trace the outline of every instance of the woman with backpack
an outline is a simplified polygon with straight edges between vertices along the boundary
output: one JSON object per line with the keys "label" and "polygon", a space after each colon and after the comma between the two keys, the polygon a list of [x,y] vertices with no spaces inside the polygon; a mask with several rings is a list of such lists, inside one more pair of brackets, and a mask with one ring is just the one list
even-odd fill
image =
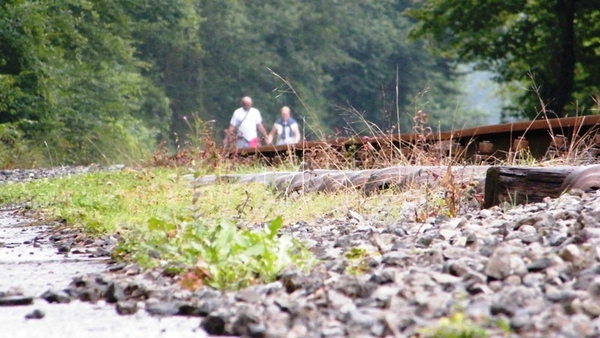
{"label": "woman with backpack", "polygon": [[272,143],[274,135],[277,135],[277,141],[274,145],[285,145],[298,143],[300,141],[301,137],[298,124],[291,116],[291,111],[289,107],[283,106],[280,111],[281,117],[274,124],[271,131],[268,136],[268,143]]}

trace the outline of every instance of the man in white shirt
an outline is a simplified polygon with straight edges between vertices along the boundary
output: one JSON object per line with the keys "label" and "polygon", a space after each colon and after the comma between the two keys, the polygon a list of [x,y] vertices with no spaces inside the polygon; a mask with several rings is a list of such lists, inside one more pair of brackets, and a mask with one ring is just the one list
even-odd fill
{"label": "man in white shirt", "polygon": [[268,143],[268,135],[262,123],[261,113],[257,109],[252,107],[252,99],[246,96],[241,99],[242,107],[235,110],[231,119],[229,127],[227,131],[228,137],[232,139],[236,138],[236,144],[237,148],[254,148],[259,146],[259,141],[257,132],[257,128]]}
{"label": "man in white shirt", "polygon": [[276,145],[282,145],[295,144],[300,141],[301,137],[299,130],[298,124],[291,116],[291,112],[289,107],[285,106],[280,109],[281,118],[277,120],[274,124],[270,133],[268,137],[268,143],[272,142],[274,136],[277,135],[277,140]]}

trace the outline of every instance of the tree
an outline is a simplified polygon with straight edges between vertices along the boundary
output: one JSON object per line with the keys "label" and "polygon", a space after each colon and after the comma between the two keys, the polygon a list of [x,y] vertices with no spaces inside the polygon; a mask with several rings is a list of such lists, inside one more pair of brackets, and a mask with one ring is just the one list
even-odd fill
{"label": "tree", "polygon": [[[344,129],[348,122],[346,110],[354,108],[368,120],[385,129],[397,123],[396,106],[401,113],[403,131],[410,131],[412,114],[423,107],[432,113],[432,121],[440,122],[443,129],[456,127],[448,116],[453,116],[460,91],[454,85],[453,71],[446,61],[438,57],[432,57],[420,42],[409,43],[407,33],[414,23],[400,14],[408,5],[408,1],[389,0],[377,1],[338,1],[302,2],[289,0],[241,1],[201,0],[199,5],[202,17],[200,28],[202,51],[200,59],[201,79],[198,93],[199,111],[202,118],[218,120],[220,127],[225,127],[231,112],[238,106],[241,95],[251,95],[268,123],[275,118],[281,105],[290,105],[299,119],[306,121],[305,129],[312,138],[328,137],[332,128]],[[418,93],[429,91],[429,97],[436,97],[426,102]],[[292,85],[294,93],[271,71]],[[396,84],[399,88],[399,97],[395,96]],[[469,123],[477,123],[476,119],[469,119]]]}
{"label": "tree", "polygon": [[[432,57],[423,49],[423,43],[408,43],[406,35],[413,22],[398,15],[410,4],[410,0],[353,1],[231,0],[63,0],[5,0],[0,3],[0,118],[1,130],[13,130],[29,145],[51,155],[54,163],[86,163],[120,154],[124,149],[151,148],[156,140],[188,133],[183,117],[197,111],[202,120],[216,120],[218,127],[225,128],[242,95],[252,95],[267,124],[275,120],[282,105],[290,106],[310,138],[328,137],[334,126],[343,130],[347,122],[339,107],[354,107],[384,130],[397,123],[396,106],[402,114],[403,125],[410,127],[410,115],[422,107],[444,128],[450,128],[448,112],[456,108],[451,99],[460,94],[454,83],[452,70],[444,58]],[[420,99],[423,90],[437,97],[425,103]]]}
{"label": "tree", "polygon": [[101,1],[67,0],[58,2],[49,0],[34,1],[14,0],[0,4],[0,123],[9,123],[23,132],[24,141],[34,145],[45,144],[52,155],[51,163],[90,163],[104,157],[114,158],[132,151],[152,148],[153,137],[168,124],[170,111],[166,105],[157,104],[166,100],[165,94],[142,73],[152,66],[137,57],[132,33],[139,23],[131,16],[132,2],[125,0],[105,0]]}
{"label": "tree", "polygon": [[598,34],[600,27],[600,2],[594,1],[559,0],[486,0],[458,2],[447,0],[416,0],[414,8],[407,11],[408,15],[420,21],[412,33],[412,38],[425,38],[429,40],[431,49],[458,62],[475,62],[477,69],[496,71],[498,82],[508,84],[517,82],[524,86],[531,86],[532,80],[539,89],[535,91],[528,91],[518,97],[509,110],[515,115],[523,114],[533,119],[542,108],[539,98],[544,102],[545,109],[561,116],[573,113],[577,106],[589,107],[594,104],[592,98],[600,93],[600,40]]}
{"label": "tree", "polygon": [[[199,5],[202,11],[201,38],[204,44],[200,64],[202,76],[199,93],[199,110],[202,117],[217,120],[222,129],[228,124],[230,115],[239,104],[239,99],[244,95],[252,96],[256,105],[269,123],[275,119],[282,104],[291,106],[298,118],[309,121],[316,134],[326,128],[332,113],[323,94],[331,79],[324,69],[326,65],[345,57],[337,52],[336,33],[339,29],[335,23],[336,11],[331,8],[335,3],[303,2],[287,0],[247,1],[231,1],[201,0]],[[292,93],[284,81],[292,85],[296,92]]]}
{"label": "tree", "polygon": [[123,2],[122,9],[132,21],[129,28],[132,42],[136,49],[135,55],[149,66],[141,69],[141,73],[145,78],[150,79],[157,90],[153,100],[148,100],[141,110],[144,121],[149,122],[158,127],[161,132],[161,140],[169,137],[168,132],[180,132],[184,124],[183,117],[199,109],[200,104],[202,75],[200,66],[203,54],[201,36],[202,19],[199,0],[171,0],[165,1],[140,0],[129,2]]}
{"label": "tree", "polygon": [[381,129],[397,131],[397,127],[391,128],[399,122],[401,132],[409,132],[412,126],[412,117],[417,110],[423,109],[429,112],[432,123],[444,130],[475,124],[479,121],[473,118],[472,111],[465,115],[471,116],[471,121],[459,121],[454,118],[461,91],[455,85],[457,77],[449,63],[444,58],[434,57],[426,50],[421,42],[411,42],[407,36],[410,29],[415,24],[409,18],[400,15],[409,5],[407,1],[387,0],[383,1],[363,1],[345,2],[344,14],[337,45],[347,56],[346,61],[327,66],[333,79],[332,84],[327,92],[328,100],[338,106],[342,107],[350,105],[367,120],[374,123]]}

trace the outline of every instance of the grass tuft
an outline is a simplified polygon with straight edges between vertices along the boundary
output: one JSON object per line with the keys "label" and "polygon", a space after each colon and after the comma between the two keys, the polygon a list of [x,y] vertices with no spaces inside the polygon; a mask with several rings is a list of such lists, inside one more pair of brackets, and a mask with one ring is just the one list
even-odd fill
{"label": "grass tuft", "polygon": [[469,321],[462,312],[457,312],[449,317],[442,317],[436,327],[426,328],[420,329],[419,332],[423,337],[440,338],[487,338],[489,335],[485,329]]}

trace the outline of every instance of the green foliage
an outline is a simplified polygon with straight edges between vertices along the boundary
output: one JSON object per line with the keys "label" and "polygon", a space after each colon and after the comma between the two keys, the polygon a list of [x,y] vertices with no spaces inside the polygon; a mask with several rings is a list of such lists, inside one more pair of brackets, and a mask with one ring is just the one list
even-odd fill
{"label": "green foliage", "polygon": [[0,168],[15,168],[21,166],[21,162],[24,157],[28,157],[31,159],[32,155],[29,150],[29,149],[23,140],[22,132],[11,123],[0,124]]}
{"label": "green foliage", "polygon": [[344,254],[345,257],[348,261],[348,266],[346,269],[347,274],[356,275],[364,274],[368,269],[368,264],[366,260],[371,255],[364,248],[352,247],[349,251]]}
{"label": "green foliage", "polygon": [[[403,131],[410,130],[410,118],[416,109],[424,108],[439,120],[444,130],[457,126],[449,116],[464,116],[456,113],[461,91],[452,86],[452,71],[444,60],[430,56],[420,43],[410,43],[406,36],[413,23],[399,14],[407,7],[407,2],[389,1],[370,2],[358,1],[301,2],[288,0],[250,1],[245,2],[202,0],[200,6],[203,17],[201,35],[203,54],[200,60],[202,79],[197,111],[204,120],[216,120],[221,129],[225,127],[232,112],[238,105],[241,95],[251,95],[267,123],[273,122],[281,105],[290,106],[309,138],[331,137],[331,132],[342,131],[350,125],[359,130],[351,131],[351,135],[361,131],[354,116],[344,111],[353,108],[384,130],[397,123],[396,106],[400,112]],[[430,94],[427,100],[414,100],[425,88]],[[179,131],[185,130],[181,116],[188,114],[175,111],[179,116]],[[396,75],[398,75],[399,98],[395,100]]]}
{"label": "green foliage", "polygon": [[458,312],[451,316],[441,318],[437,327],[420,329],[419,331],[424,337],[437,338],[486,338],[488,335],[485,329],[474,324],[468,321],[462,313]]}
{"label": "green foliage", "polygon": [[102,172],[49,179],[42,179],[25,182],[4,184],[0,190],[0,204],[26,202],[32,208],[44,211],[47,217],[62,220],[72,227],[80,227],[90,232],[104,234],[123,230],[126,225],[143,223],[149,218],[180,214],[187,210],[185,203],[188,199],[189,191],[185,183],[172,180],[173,171],[153,170],[152,172],[142,171]]}
{"label": "green foliage", "polygon": [[[193,267],[200,265],[206,268],[205,283],[221,289],[234,289],[256,283],[272,281],[283,268],[294,266],[304,268],[312,264],[313,258],[300,242],[289,236],[280,234],[283,223],[281,216],[265,223],[262,229],[252,230],[238,227],[235,222],[224,220],[231,217],[231,213],[221,212],[227,208],[233,213],[237,213],[235,201],[244,197],[226,194],[227,201],[220,205],[209,199],[201,201],[205,208],[196,208],[195,212],[205,214],[204,218],[196,217],[190,209],[191,193],[188,183],[177,179],[178,171],[154,170],[150,171],[128,171],[108,173],[102,172],[63,178],[36,180],[25,183],[4,184],[0,190],[0,204],[27,201],[30,207],[44,211],[47,216],[64,222],[71,227],[79,227],[92,234],[110,234],[118,231],[124,239],[115,254],[124,259],[132,259],[147,267],[165,263],[171,266]],[[216,196],[224,193],[215,191]],[[273,196],[271,203],[276,203]]]}
{"label": "green foliage", "polygon": [[[0,54],[0,85],[3,89],[0,94],[0,122],[9,122],[24,132],[23,137],[32,145],[42,148],[42,144],[51,149],[56,163],[88,163],[108,156],[110,151],[130,153],[154,140],[150,129],[157,126],[142,120],[141,109],[147,100],[159,100],[153,95],[162,95],[153,90],[153,83],[139,74],[147,65],[141,62],[134,56],[135,50],[129,35],[130,19],[120,10],[126,1],[111,1],[93,2],[82,0],[56,1],[16,1],[3,4],[0,8]],[[160,124],[168,120],[168,112],[162,112]]]}
{"label": "green foliage", "polygon": [[502,318],[498,318],[495,322],[494,324],[500,329],[500,331],[507,334],[511,332],[511,329],[510,324],[507,320]]}
{"label": "green foliage", "polygon": [[[478,69],[489,70],[497,73],[499,82],[509,85],[517,84],[526,88],[531,87],[532,81],[537,88],[531,91],[515,91],[513,95],[517,97],[510,108],[513,114],[534,118],[543,108],[559,115],[578,113],[595,105],[592,99],[600,94],[600,42],[597,37],[600,30],[600,3],[593,1],[546,1],[494,0],[458,2],[449,0],[424,0],[416,2],[417,6],[407,11],[410,16],[418,20],[418,26],[411,32],[414,38],[427,38],[430,42],[430,47],[444,56],[462,62],[473,62]],[[539,98],[545,103],[543,107]]]}
{"label": "green foliage", "polygon": [[171,262],[181,263],[185,266],[202,266],[205,270],[203,278],[208,285],[221,289],[236,289],[253,284],[273,281],[282,269],[292,266],[303,268],[310,266],[312,260],[310,255],[299,242],[287,235],[279,235],[283,220],[279,217],[264,226],[263,229],[253,231],[239,228],[233,223],[222,220],[213,226],[200,219],[192,219],[181,222],[168,222],[162,219],[152,218],[148,221],[147,229],[136,228],[137,235],[129,238],[120,248],[121,253],[133,252],[136,259],[148,265],[157,263],[151,256]]}
{"label": "green foliage", "polygon": [[[114,162],[142,156],[159,141],[184,137],[188,129],[183,117],[195,111],[203,121],[216,121],[217,130],[225,128],[242,95],[253,96],[268,125],[275,119],[282,104],[291,106],[308,138],[328,137],[352,125],[351,134],[362,133],[351,116],[339,111],[351,107],[385,131],[399,122],[404,131],[410,130],[410,116],[418,109],[426,109],[443,130],[477,121],[467,118],[453,122],[448,116],[474,115],[459,111],[460,91],[453,82],[453,73],[446,60],[426,54],[422,43],[409,43],[406,36],[413,22],[398,14],[409,6],[409,1],[352,1],[302,2],[287,0],[250,1],[182,0],[151,1],[107,0],[96,1],[82,0],[50,1],[17,0],[0,3],[0,124],[9,123],[20,132],[23,144],[36,158],[30,165],[47,165],[67,163]],[[427,100],[423,100],[423,92],[429,92]]]}
{"label": "green foliage", "polygon": [[[398,126],[403,133],[411,130],[413,114],[420,109],[426,110],[441,129],[446,130],[463,125],[472,125],[463,121],[453,121],[452,117],[471,114],[457,114],[456,109],[460,107],[461,91],[454,84],[453,80],[456,76],[446,59],[433,57],[428,53],[421,42],[411,42],[407,37],[409,29],[414,25],[407,17],[399,14],[409,5],[405,1],[395,1],[357,2],[343,2],[341,12],[348,14],[342,16],[340,34],[337,44],[346,57],[340,62],[327,66],[333,81],[327,93],[328,100],[333,104],[342,108],[350,106],[361,114],[361,118],[374,123],[381,129],[397,131]],[[353,117],[346,112],[343,119],[355,125]],[[338,119],[337,124],[344,124]]]}
{"label": "green foliage", "polygon": [[[190,209],[191,190],[185,182],[178,180],[176,171],[153,170],[153,171],[129,171],[110,173],[99,173],[52,179],[36,180],[25,183],[5,184],[0,191],[0,204],[27,201],[30,207],[44,211],[47,216],[63,221],[70,227],[79,227],[92,234],[109,234],[118,231],[124,238],[115,254],[124,259],[133,259],[145,266],[164,265],[189,267],[200,266],[205,267],[204,283],[220,288],[234,289],[256,283],[272,281],[283,268],[294,266],[301,269],[310,266],[313,260],[311,255],[296,239],[280,233],[283,223],[281,216],[265,223],[261,229],[253,230],[238,227],[235,222],[224,220],[232,215],[222,211],[228,208],[233,213],[239,213],[235,205],[237,199],[243,200],[243,196],[226,195],[227,202],[220,206],[208,197],[200,202],[206,208],[198,208],[193,212],[205,214],[204,218],[196,217]],[[273,208],[277,201],[272,196],[271,205],[266,208]],[[224,193],[215,191],[216,196]]]}
{"label": "green foliage", "polygon": [[356,247],[352,247],[344,256],[348,259],[360,259],[368,256],[368,255],[365,249]]}

